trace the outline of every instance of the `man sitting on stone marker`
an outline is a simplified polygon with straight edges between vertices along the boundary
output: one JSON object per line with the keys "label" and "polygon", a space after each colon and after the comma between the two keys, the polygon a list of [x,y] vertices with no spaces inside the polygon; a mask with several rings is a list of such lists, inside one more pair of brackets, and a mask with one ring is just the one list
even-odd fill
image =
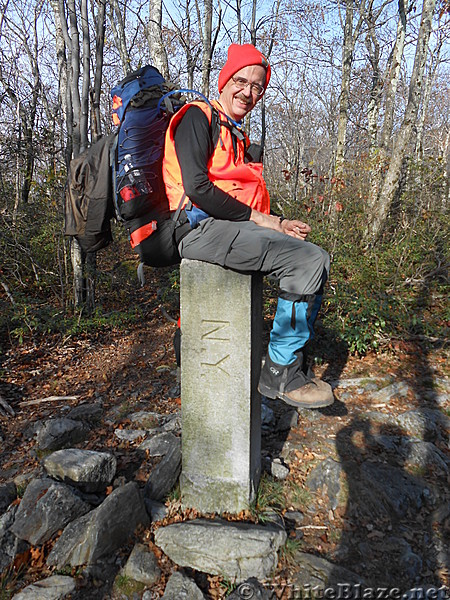
{"label": "man sitting on stone marker", "polygon": [[[209,262],[244,273],[259,272],[279,280],[280,292],[268,349],[258,388],[263,395],[271,399],[279,398],[290,405],[300,408],[317,408],[332,405],[333,395],[330,385],[314,377],[305,365],[304,348],[313,335],[313,324],[320,306],[323,287],[328,275],[330,256],[321,248],[305,240],[311,228],[300,220],[290,220],[271,214],[269,196],[262,174],[262,164],[248,158],[248,139],[241,129],[241,122],[262,97],[269,83],[271,68],[266,58],[252,45],[231,45],[228,49],[228,58],[219,75],[219,100],[210,102],[221,116],[219,125],[208,103],[199,101],[186,105],[172,118],[166,137],[163,173],[171,210],[176,210],[184,194],[186,213],[192,228],[179,243],[180,257]],[[220,128],[217,144],[213,145],[213,126]]]}

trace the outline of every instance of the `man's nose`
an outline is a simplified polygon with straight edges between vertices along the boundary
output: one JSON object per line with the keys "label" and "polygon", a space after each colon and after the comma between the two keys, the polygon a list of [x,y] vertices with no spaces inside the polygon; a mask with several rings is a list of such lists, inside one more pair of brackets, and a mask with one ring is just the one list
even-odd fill
{"label": "man's nose", "polygon": [[250,98],[252,95],[251,89],[251,85],[249,84],[248,84],[243,88],[242,93],[246,96],[244,97]]}

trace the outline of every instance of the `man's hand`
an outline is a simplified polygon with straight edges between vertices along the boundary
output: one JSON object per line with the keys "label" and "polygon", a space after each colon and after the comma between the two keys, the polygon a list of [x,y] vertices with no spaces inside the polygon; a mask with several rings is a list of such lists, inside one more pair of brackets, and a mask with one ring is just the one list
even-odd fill
{"label": "man's hand", "polygon": [[282,231],[286,234],[299,239],[305,240],[307,236],[311,231],[311,227],[307,224],[301,221],[297,220],[289,220],[285,219],[281,223],[281,227]]}
{"label": "man's hand", "polygon": [[267,215],[253,209],[250,218],[250,219],[258,225],[279,231],[298,239],[305,240],[308,234],[311,230],[310,226],[298,220],[291,220],[285,219],[281,220],[280,217],[273,215]]}

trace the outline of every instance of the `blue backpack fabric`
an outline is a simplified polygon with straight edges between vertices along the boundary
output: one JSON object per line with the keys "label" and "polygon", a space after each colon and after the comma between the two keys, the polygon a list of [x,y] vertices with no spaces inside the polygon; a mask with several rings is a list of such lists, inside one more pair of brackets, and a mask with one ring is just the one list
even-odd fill
{"label": "blue backpack fabric", "polygon": [[[131,245],[143,264],[156,267],[173,265],[180,261],[176,242],[180,239],[180,225],[188,231],[189,226],[185,212],[180,210],[170,214],[162,173],[165,135],[171,116],[187,101],[181,94],[192,90],[180,90],[166,80],[154,66],[147,65],[131,73],[111,89],[112,117],[117,129],[114,133],[93,145],[82,155],[71,161],[66,188],[66,221],[65,234],[75,236],[85,252],[97,251],[112,241],[110,220],[113,215],[122,223],[128,234]],[[218,119],[213,119],[211,130],[213,145],[217,143],[219,135]],[[99,214],[103,217],[100,223]],[[96,177],[101,173],[101,179]]]}

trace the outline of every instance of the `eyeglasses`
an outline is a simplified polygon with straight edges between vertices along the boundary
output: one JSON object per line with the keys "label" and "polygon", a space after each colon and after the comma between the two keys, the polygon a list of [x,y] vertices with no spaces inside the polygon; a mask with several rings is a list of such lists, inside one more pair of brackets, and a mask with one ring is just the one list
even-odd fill
{"label": "eyeglasses", "polygon": [[251,93],[255,96],[259,98],[264,94],[265,88],[261,85],[257,83],[253,83],[244,78],[240,77],[233,77],[231,78],[235,85],[239,90],[243,90],[248,86],[250,86]]}

